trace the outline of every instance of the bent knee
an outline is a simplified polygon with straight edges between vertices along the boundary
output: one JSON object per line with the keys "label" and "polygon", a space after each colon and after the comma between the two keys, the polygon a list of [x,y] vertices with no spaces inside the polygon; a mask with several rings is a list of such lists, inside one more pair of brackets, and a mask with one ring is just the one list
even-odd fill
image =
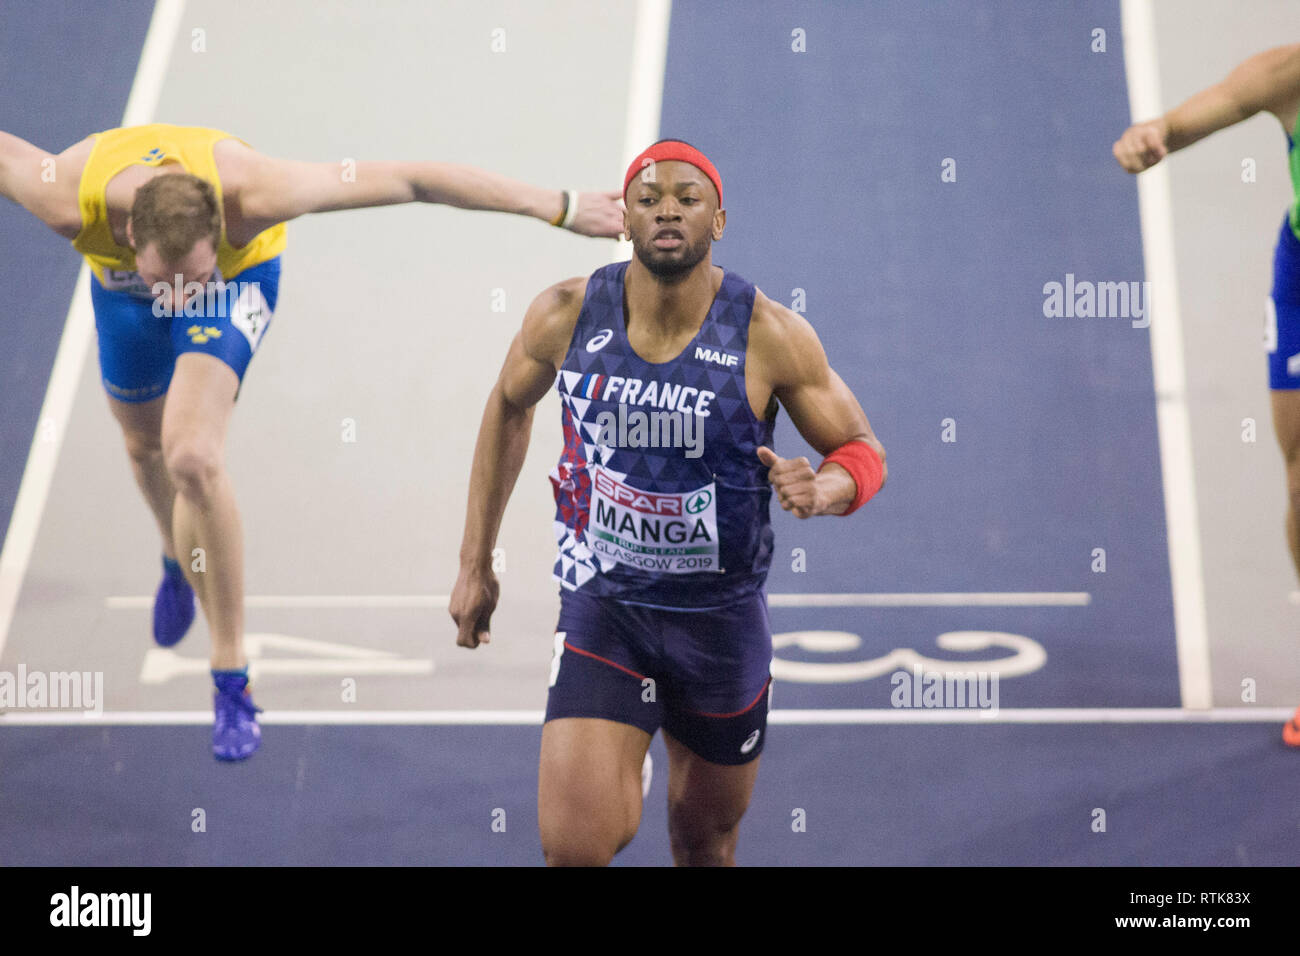
{"label": "bent knee", "polygon": [[675,858],[684,864],[693,866],[728,865],[732,862],[738,835],[738,829],[743,813],[717,812],[704,812],[686,802],[669,801],[669,832]]}
{"label": "bent knee", "polygon": [[604,866],[609,864],[615,855],[630,843],[638,830],[639,816],[615,811],[595,814],[574,812],[574,807],[542,812],[539,826],[543,852],[548,866]]}
{"label": "bent knee", "polygon": [[1291,505],[1300,511],[1300,452],[1294,459],[1288,454],[1286,469],[1286,477],[1288,497]]}
{"label": "bent knee", "polygon": [[128,456],[133,462],[144,464],[155,461],[162,456],[162,446],[160,434],[153,432],[124,431],[123,436]]}
{"label": "bent knee", "polygon": [[165,462],[167,470],[178,490],[188,497],[203,497],[210,492],[222,469],[222,459],[220,451],[216,446],[202,442],[182,441],[167,449]]}

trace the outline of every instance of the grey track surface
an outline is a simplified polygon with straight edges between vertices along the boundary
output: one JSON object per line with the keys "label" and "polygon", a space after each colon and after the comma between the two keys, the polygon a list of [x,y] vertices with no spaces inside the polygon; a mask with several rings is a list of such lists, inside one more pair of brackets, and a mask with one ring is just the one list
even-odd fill
{"label": "grey track surface", "polygon": [[[535,221],[429,205],[308,216],[291,224],[277,313],[245,380],[228,443],[228,461],[244,518],[249,595],[448,594],[454,582],[472,452],[483,405],[528,302],[547,285],[608,263],[615,244],[566,234]],[[634,5],[577,3],[275,3],[248,7],[196,1],[185,8],[157,116],[158,121],[224,128],[271,155],[337,163],[351,159],[431,159],[469,163],[554,188],[618,188],[623,143]],[[104,670],[107,710],[197,710],[210,706],[210,680],[203,671],[146,687],[138,679],[150,641],[148,609],[107,609],[109,595],[152,595],[158,575],[158,540],[106,404],[93,351],[87,361],[3,662],[6,668]],[[542,708],[557,600],[550,578],[552,501],[546,475],[561,448],[558,402],[551,395],[538,408],[534,441],[500,535],[506,566],[492,646],[473,652],[454,647],[454,627],[445,609],[250,609],[246,629],[388,651],[406,660],[434,660],[433,676],[360,676],[355,706],[367,709]],[[258,680],[258,703],[275,710],[341,708],[340,676],[267,675]],[[201,616],[176,653],[206,660],[209,638]],[[506,52],[491,52],[493,29],[505,29]],[[343,442],[343,419],[355,421],[356,442]],[[206,52],[191,51],[195,29],[203,29]],[[504,291],[505,312],[491,309],[497,289]],[[268,648],[269,657],[302,656]]]}

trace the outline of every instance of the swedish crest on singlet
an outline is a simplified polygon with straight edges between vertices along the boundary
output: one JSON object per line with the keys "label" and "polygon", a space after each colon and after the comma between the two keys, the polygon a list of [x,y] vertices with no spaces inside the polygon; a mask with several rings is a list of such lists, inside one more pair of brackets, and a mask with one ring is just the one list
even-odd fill
{"label": "swedish crest on singlet", "polygon": [[773,422],[755,418],[745,389],[744,362],[755,287],[728,271],[697,335],[674,360],[648,364],[630,348],[623,315],[623,280],[628,263],[620,262],[596,271],[589,280],[584,303],[555,386],[561,398],[564,450],[550,476],[557,505],[555,523],[558,551],[554,574],[564,588],[630,602],[688,608],[716,607],[738,600],[764,585],[773,542],[768,514],[771,491],[755,449],[772,443]]}

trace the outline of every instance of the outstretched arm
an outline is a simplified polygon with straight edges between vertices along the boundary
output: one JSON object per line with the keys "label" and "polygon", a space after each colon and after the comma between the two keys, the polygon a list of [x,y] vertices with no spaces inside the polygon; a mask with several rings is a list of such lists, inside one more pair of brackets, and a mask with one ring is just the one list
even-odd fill
{"label": "outstretched arm", "polygon": [[1168,153],[1184,148],[1220,130],[1249,118],[1262,110],[1273,112],[1286,127],[1292,122],[1300,105],[1300,43],[1267,50],[1242,62],[1221,82],[1202,90],[1158,118],[1130,126],[1113,146],[1113,154],[1126,171],[1136,173],[1151,167]]}
{"label": "outstretched arm", "polygon": [[[269,158],[248,150],[230,150],[238,169],[240,207],[245,219],[259,230],[310,213],[417,202],[445,204],[463,209],[506,212],[553,222],[565,208],[565,193],[538,187],[471,166],[437,162],[346,161],[337,163],[315,163]],[[585,236],[616,237],[622,229],[621,195],[612,191],[579,193],[576,216],[568,228]]]}
{"label": "outstretched arm", "polygon": [[[750,331],[751,355],[746,364],[766,381],[803,438],[824,457],[853,442],[862,442],[879,458],[881,485],[887,476],[884,448],[875,436],[861,405],[837,373],[830,367],[820,341],[809,323],[802,317],[760,294],[755,305],[755,318]],[[765,447],[759,451],[759,459],[769,467],[769,476],[782,507],[803,519],[814,515],[845,513],[858,496],[858,484],[847,468],[833,461],[814,471],[807,458],[783,459]]]}
{"label": "outstretched arm", "polygon": [[528,449],[534,408],[553,383],[565,353],[582,304],[586,279],[572,279],[544,291],[530,306],[487,403],[474,452],[464,534],[460,554],[460,571],[448,608],[458,627],[457,645],[472,648],[489,641],[489,622],[500,588],[492,568],[492,553],[504,512]]}
{"label": "outstretched arm", "polygon": [[67,238],[75,237],[80,225],[79,211],[76,202],[75,186],[72,190],[55,176],[55,156],[14,135],[0,131],[0,196],[20,205],[48,226]]}

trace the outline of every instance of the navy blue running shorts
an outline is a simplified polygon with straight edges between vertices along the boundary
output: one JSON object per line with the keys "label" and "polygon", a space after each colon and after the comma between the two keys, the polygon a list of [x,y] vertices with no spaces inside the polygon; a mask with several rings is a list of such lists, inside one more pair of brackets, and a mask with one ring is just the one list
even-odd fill
{"label": "navy blue running shorts", "polygon": [[758,757],[764,747],[770,694],[772,639],[765,592],[759,591],[728,607],[701,611],[673,610],[626,603],[563,589],[545,719],[600,718],[633,725],[652,735],[661,727],[702,759],[722,765],[741,765]]}

